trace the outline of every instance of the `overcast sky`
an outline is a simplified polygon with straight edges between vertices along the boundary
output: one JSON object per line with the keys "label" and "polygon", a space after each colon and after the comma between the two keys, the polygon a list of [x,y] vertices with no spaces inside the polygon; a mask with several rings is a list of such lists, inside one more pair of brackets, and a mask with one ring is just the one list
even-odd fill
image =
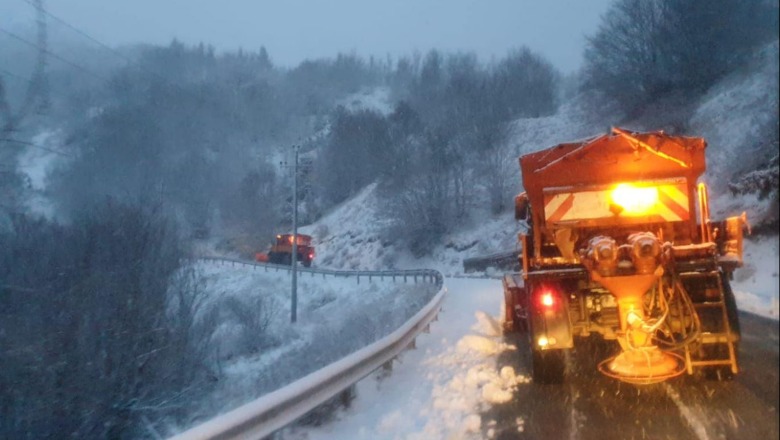
{"label": "overcast sky", "polygon": [[[340,51],[384,57],[388,54],[395,56],[436,48],[448,51],[474,51],[485,61],[503,57],[509,49],[525,45],[542,54],[566,74],[580,67],[586,35],[592,34],[611,0],[258,0],[44,0],[45,7],[53,14],[109,45],[143,42],[167,44],[175,37],[187,43],[207,42],[220,50],[244,49],[255,50],[264,45],[277,65],[293,66],[307,58],[331,57]],[[27,0],[0,0],[0,28],[16,31],[32,25],[34,15]],[[71,31],[52,21],[52,34]],[[17,44],[4,35],[0,34],[0,44]]]}

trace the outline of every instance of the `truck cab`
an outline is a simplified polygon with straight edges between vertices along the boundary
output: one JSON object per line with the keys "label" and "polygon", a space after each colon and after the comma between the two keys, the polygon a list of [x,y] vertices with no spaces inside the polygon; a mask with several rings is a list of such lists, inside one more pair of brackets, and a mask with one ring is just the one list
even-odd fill
{"label": "truck cab", "polygon": [[270,248],[267,254],[260,254],[255,258],[259,261],[265,260],[270,263],[288,265],[292,263],[293,246],[294,240],[297,241],[297,260],[305,267],[310,267],[315,256],[315,250],[313,245],[311,236],[304,234],[297,234],[297,240],[295,240],[293,234],[280,234],[276,236],[276,241]]}

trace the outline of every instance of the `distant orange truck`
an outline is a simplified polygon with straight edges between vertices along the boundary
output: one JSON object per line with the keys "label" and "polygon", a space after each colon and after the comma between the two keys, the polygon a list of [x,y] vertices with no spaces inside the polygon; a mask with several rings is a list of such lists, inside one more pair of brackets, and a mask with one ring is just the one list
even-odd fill
{"label": "distant orange truck", "polygon": [[[266,253],[257,253],[255,257],[256,261],[288,265],[292,263],[293,234],[281,234],[276,236],[276,243],[271,246],[270,250]],[[297,260],[305,267],[310,267],[315,255],[315,250],[311,243],[313,237],[303,234],[297,234]]]}

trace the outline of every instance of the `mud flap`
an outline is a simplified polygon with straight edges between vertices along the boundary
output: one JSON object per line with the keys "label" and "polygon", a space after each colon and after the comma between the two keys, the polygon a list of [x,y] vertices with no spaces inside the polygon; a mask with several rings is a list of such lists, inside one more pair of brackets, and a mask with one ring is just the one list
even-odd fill
{"label": "mud flap", "polygon": [[526,322],[523,301],[525,297],[525,291],[524,282],[518,274],[506,274],[503,279],[504,297],[504,330],[506,333],[527,331],[527,327]]}
{"label": "mud flap", "polygon": [[534,304],[531,308],[531,312],[529,318],[531,330],[531,342],[535,350],[562,349],[573,348],[573,340],[572,327],[568,312],[568,302],[567,298],[558,296],[554,307],[547,308]]}

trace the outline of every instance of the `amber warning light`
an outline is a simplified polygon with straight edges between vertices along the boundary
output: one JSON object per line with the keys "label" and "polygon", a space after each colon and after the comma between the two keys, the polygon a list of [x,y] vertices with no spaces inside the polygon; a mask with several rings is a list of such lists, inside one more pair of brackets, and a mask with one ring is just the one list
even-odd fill
{"label": "amber warning light", "polygon": [[611,198],[612,204],[620,208],[620,213],[635,215],[647,214],[652,212],[658,201],[658,189],[655,187],[640,187],[630,184],[618,184],[611,192]]}

